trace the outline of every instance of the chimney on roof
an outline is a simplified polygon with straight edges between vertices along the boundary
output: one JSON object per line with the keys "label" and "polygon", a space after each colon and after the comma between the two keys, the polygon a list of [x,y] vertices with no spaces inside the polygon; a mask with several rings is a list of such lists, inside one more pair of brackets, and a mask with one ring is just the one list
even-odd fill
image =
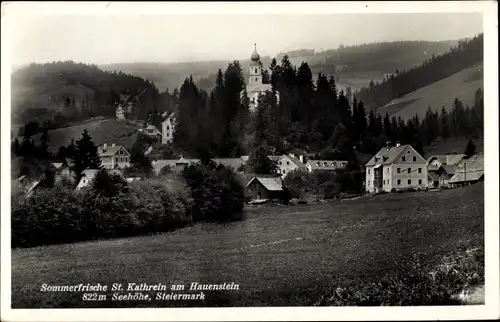
{"label": "chimney on roof", "polygon": [[399,147],[400,146],[400,142],[398,140],[396,143],[396,147]]}
{"label": "chimney on roof", "polygon": [[390,150],[389,143],[390,145],[390,141],[387,141],[386,144],[386,150],[389,151]]}
{"label": "chimney on roof", "polygon": [[115,143],[114,144],[113,142],[112,147],[115,147]]}
{"label": "chimney on roof", "polygon": [[300,155],[299,158],[300,162],[303,163],[304,163],[304,160],[303,155]]}
{"label": "chimney on roof", "polygon": [[107,146],[107,145],[105,142],[103,145],[103,150],[106,150]]}

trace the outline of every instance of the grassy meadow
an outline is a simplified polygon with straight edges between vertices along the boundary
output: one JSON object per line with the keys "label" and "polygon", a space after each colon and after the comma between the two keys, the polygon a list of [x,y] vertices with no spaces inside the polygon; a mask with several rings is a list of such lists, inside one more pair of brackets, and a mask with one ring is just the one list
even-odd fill
{"label": "grassy meadow", "polygon": [[[381,275],[391,274],[418,258],[423,274],[434,269],[445,256],[477,247],[484,248],[484,184],[437,192],[418,192],[387,194],[371,197],[313,205],[248,207],[245,220],[226,224],[200,224],[169,233],[147,236],[12,250],[12,308],[106,307],[231,306],[283,306],[338,305],[333,302],[317,301],[339,287],[351,287],[370,281],[378,281]],[[40,292],[41,284],[68,285],[83,283],[106,284],[131,282],[142,283],[188,284],[195,282],[210,284],[233,282],[239,284],[240,291],[206,291],[206,299],[194,301],[111,301],[111,291],[107,295],[107,301],[81,301],[82,293],[58,292]],[[154,296],[155,291],[147,292]]]}

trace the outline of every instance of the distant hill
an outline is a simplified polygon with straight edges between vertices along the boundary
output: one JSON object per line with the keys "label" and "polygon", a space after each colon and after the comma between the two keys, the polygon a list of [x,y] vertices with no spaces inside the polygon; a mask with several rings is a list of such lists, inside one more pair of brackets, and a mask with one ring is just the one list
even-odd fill
{"label": "distant hill", "polygon": [[[139,126],[133,123],[126,121],[119,121],[115,119],[102,119],[98,120],[94,120],[76,125],[57,129],[49,131],[49,149],[56,154],[60,146],[66,146],[70,143],[72,138],[76,140],[80,138],[84,129],[87,129],[92,137],[94,143],[99,144],[104,144],[102,143],[122,145],[128,149],[130,149],[135,141],[138,132]],[[33,142],[37,144],[39,143],[41,133],[32,137]]]}
{"label": "distant hill", "polygon": [[375,110],[383,116],[387,113],[391,116],[400,116],[404,119],[411,118],[417,114],[421,117],[425,116],[426,111],[429,106],[435,111],[440,111],[443,106],[449,111],[452,107],[453,100],[457,98],[465,104],[471,106],[474,102],[474,93],[479,88],[483,88],[483,63],[478,63],[471,67],[462,70],[444,79],[426,86],[392,101],[388,104]]}
{"label": "distant hill", "polygon": [[[363,101],[366,109],[376,109],[385,106],[393,101],[429,85],[445,79],[465,69],[482,64],[483,58],[483,33],[472,38],[459,41],[458,44],[442,55],[433,56],[425,60],[420,64],[409,69],[397,70],[395,73],[385,76],[383,82],[377,83],[371,82],[369,85],[354,93],[355,97],[359,100]],[[466,76],[476,80],[482,77],[477,74]],[[420,98],[420,96],[412,98],[415,99]],[[447,95],[448,93],[441,94]]]}
{"label": "distant hill", "polygon": [[[342,46],[338,48],[319,52],[309,49],[303,49],[280,53],[275,57],[279,61],[287,53],[292,64],[299,66],[303,60],[309,63],[315,79],[319,72],[330,74],[337,74],[339,88],[350,86],[354,91],[369,84],[370,80],[381,80],[386,73],[394,73],[396,69],[409,68],[420,63],[426,59],[445,52],[458,43],[458,40],[436,42],[424,41],[407,41],[376,43],[351,46]],[[225,69],[231,61],[199,61],[201,62],[177,63],[134,63],[99,65],[102,69],[110,71],[116,70],[135,75],[152,81],[161,90],[179,88],[184,79],[191,74],[200,87],[208,91],[212,89],[218,69]],[[245,78],[249,77],[247,73],[250,60],[240,60]],[[272,57],[260,57],[264,67],[268,68]]]}
{"label": "distant hill", "polygon": [[121,73],[114,73],[101,70],[95,65],[90,65],[68,61],[43,64],[34,64],[18,69],[12,73],[12,123],[19,125],[35,120],[40,123],[47,122],[63,125],[71,122],[84,120],[94,116],[115,116],[116,104],[119,100],[122,93],[134,95],[145,90],[133,114],[141,119],[145,118],[149,110],[156,106],[159,110],[166,109],[160,103],[160,94],[152,82],[139,77]]}

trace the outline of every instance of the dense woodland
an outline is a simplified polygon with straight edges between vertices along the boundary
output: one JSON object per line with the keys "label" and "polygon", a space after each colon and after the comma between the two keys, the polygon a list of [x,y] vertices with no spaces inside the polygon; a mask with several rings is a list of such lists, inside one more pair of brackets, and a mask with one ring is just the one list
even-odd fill
{"label": "dense woodland", "polygon": [[270,70],[270,82],[273,86],[273,91],[278,91],[280,98],[278,103],[272,93],[262,97],[257,111],[251,115],[248,110],[248,102],[239,97],[239,93],[244,87],[243,77],[238,62],[231,63],[225,71],[219,71],[215,89],[209,94],[199,89],[190,78],[186,79],[180,90],[178,130],[174,138],[175,145],[180,148],[189,155],[197,155],[202,151],[218,157],[235,157],[253,152],[257,147],[266,147],[268,153],[283,153],[298,149],[303,151],[316,152],[318,157],[352,159],[354,149],[364,153],[374,153],[388,141],[412,144],[421,152],[438,137],[482,137],[483,118],[483,95],[481,89],[477,90],[473,106],[466,106],[457,99],[449,103],[454,106],[450,113],[441,107],[441,112],[433,112],[430,107],[423,119],[416,116],[406,121],[401,118],[380,115],[366,109],[363,101],[359,101],[355,98],[350,102],[342,91],[337,91],[335,78],[320,74],[314,82],[308,63],[302,63],[298,68],[290,63],[286,55],[279,64],[273,59]]}
{"label": "dense woodland", "polygon": [[447,52],[441,55],[435,56],[434,55],[417,66],[407,69],[397,70],[378,85],[371,81],[369,88],[363,88],[354,94],[357,99],[363,101],[368,109],[382,107],[394,99],[401,97],[420,88],[448,77],[457,72],[472,65],[483,61],[483,33],[471,39],[459,41],[458,45],[452,48]]}
{"label": "dense woodland", "polygon": [[[132,116],[145,121],[150,113],[159,113],[169,110],[173,110],[175,105],[171,99],[171,95],[168,91],[160,93],[153,83],[147,80],[120,72],[110,72],[104,71],[93,65],[65,61],[42,64],[32,64],[25,68],[18,70],[12,75],[13,101],[13,122],[20,124],[25,124],[36,119],[49,129],[63,127],[71,123],[87,119],[96,116],[114,117],[121,94],[137,95],[145,90],[137,103]],[[24,93],[23,90],[34,91],[29,94]]]}

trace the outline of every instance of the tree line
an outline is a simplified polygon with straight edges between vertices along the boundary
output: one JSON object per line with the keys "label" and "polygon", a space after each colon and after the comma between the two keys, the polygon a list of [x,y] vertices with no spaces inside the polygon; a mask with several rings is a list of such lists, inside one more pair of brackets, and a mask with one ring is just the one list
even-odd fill
{"label": "tree line", "polygon": [[369,87],[365,87],[354,94],[357,99],[365,102],[366,106],[370,109],[386,105],[392,100],[403,96],[420,88],[438,81],[450,76],[476,63],[482,62],[483,58],[483,35],[482,33],[470,39],[460,41],[457,45],[444,54],[436,56],[434,55],[420,64],[412,68],[407,69],[397,70],[392,74],[380,83],[371,82]]}

